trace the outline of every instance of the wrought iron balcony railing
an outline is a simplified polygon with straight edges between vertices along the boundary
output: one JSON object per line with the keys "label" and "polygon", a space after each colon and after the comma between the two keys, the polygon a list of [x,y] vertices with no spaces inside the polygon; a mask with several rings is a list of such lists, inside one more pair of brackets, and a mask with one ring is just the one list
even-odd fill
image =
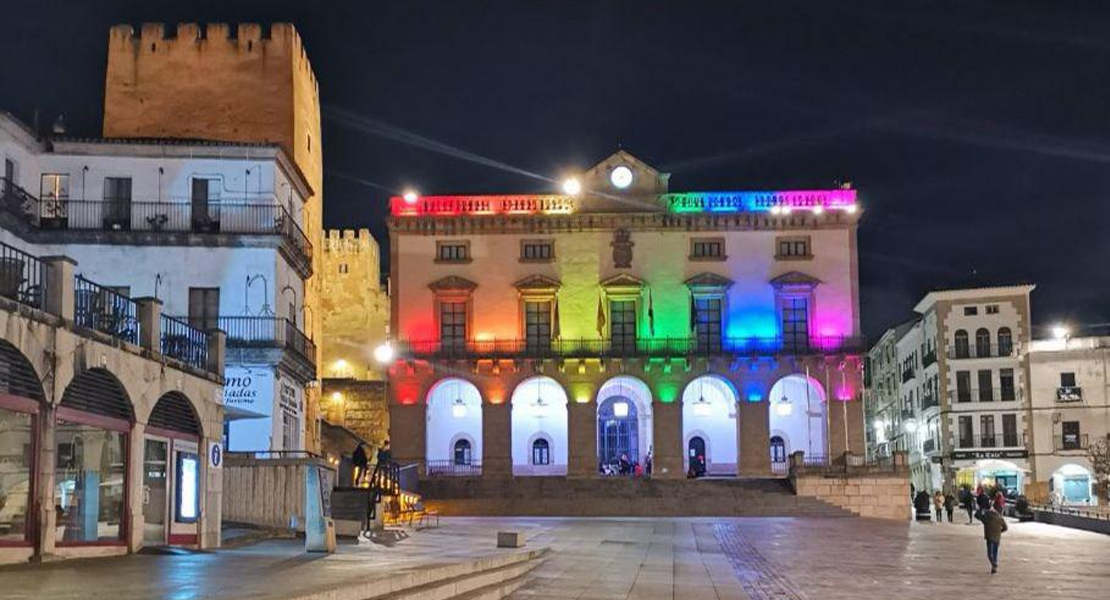
{"label": "wrought iron balcony railing", "polygon": [[1056,402],[1079,402],[1083,400],[1082,389],[1080,386],[1061,386],[1056,389]]}
{"label": "wrought iron balcony railing", "polygon": [[161,315],[161,337],[160,344],[162,354],[171,357],[197,369],[208,369],[208,360],[209,337],[208,333],[192,326],[186,322],[166,315]]}
{"label": "wrought iron balcony railing", "polygon": [[1020,397],[1020,391],[1012,387],[1001,387],[999,388],[982,388],[966,390],[958,390],[950,394],[950,401],[956,403],[979,402],[992,402],[1001,401],[1006,402],[1018,400]]}
{"label": "wrought iron balcony railing", "polygon": [[103,333],[132,344],[139,344],[140,324],[138,318],[138,304],[127,296],[112,289],[101,286],[78,275],[75,278],[75,322],[78,326]]}
{"label": "wrought iron balcony railing", "polygon": [[659,338],[630,340],[626,342],[600,339],[558,339],[543,343],[526,340],[492,340],[459,342],[423,341],[400,341],[395,345],[400,355],[446,358],[483,358],[514,357],[542,358],[609,357],[665,357],[731,355],[803,355],[857,353],[864,350],[863,338],[837,336],[795,341],[779,338],[721,338],[720,343],[704,344],[693,338]]}
{"label": "wrought iron balcony railing", "polygon": [[45,288],[46,280],[44,263],[38,258],[9,245],[0,243],[0,295],[40,310],[45,309]]}
{"label": "wrought iron balcony railing", "polygon": [[927,367],[937,362],[937,354],[935,348],[925,353],[922,357],[922,367]]}
{"label": "wrought iron balcony railing", "polygon": [[922,451],[925,454],[936,452],[938,450],[936,440],[932,438],[931,438],[924,440]]}
{"label": "wrought iron balcony railing", "polygon": [[1088,434],[1064,434],[1054,436],[1054,445],[1056,451],[1069,450],[1084,450],[1088,449]]}
{"label": "wrought iron balcony railing", "polygon": [[296,354],[315,367],[316,361],[316,348],[314,342],[298,329],[294,323],[286,318],[262,316],[258,317],[243,316],[239,317],[222,317],[218,319],[219,328],[226,333],[226,342],[229,348],[284,348]]}
{"label": "wrought iron balcony railing", "polygon": [[958,342],[948,347],[946,355],[948,359],[992,358],[1007,357],[1012,357],[1014,354],[1014,347],[1012,343],[993,344],[987,343],[982,344],[966,343]]}
{"label": "wrought iron balcony railing", "polygon": [[453,460],[431,460],[426,462],[426,471],[428,476],[478,477],[482,475],[482,466],[480,462],[457,462]]}
{"label": "wrought iron balcony railing", "polygon": [[285,207],[272,198],[221,199],[198,203],[185,199],[162,201],[141,201],[128,199],[80,200],[65,198],[37,198],[4,178],[0,178],[0,209],[39,229],[87,231],[132,231],[152,234],[167,233],[281,235],[282,247],[300,269],[311,271],[313,249],[309,240]]}

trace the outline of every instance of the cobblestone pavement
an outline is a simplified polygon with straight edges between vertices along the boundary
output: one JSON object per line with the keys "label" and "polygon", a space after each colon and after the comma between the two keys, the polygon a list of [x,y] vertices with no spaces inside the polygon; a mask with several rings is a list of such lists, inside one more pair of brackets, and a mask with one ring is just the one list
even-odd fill
{"label": "cobblestone pavement", "polygon": [[852,600],[895,597],[902,600],[963,598],[982,593],[998,598],[1033,599],[1081,599],[1107,597],[1110,575],[1110,536],[1041,524],[1010,522],[1010,530],[1003,538],[1000,573],[990,576],[980,525],[920,524],[854,518],[830,519],[744,518],[740,519],[571,519],[519,521],[516,525],[531,532],[530,539],[554,548],[553,557],[536,571],[536,581],[511,597],[518,600],[595,599],[662,599],[685,600],[747,598],[754,600]]}

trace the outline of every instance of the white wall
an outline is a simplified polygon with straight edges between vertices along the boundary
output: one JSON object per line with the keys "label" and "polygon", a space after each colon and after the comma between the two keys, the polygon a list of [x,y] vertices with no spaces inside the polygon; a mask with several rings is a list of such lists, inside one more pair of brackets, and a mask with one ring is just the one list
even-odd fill
{"label": "white wall", "polygon": [[[479,390],[470,382],[456,378],[448,378],[436,383],[430,391],[427,399],[426,418],[426,461],[454,461],[454,445],[460,438],[470,441],[473,464],[480,464],[482,460],[482,400]],[[454,415],[454,404],[457,399],[461,399],[465,408],[465,414],[461,417]]]}
{"label": "white wall", "polygon": [[[684,390],[682,400],[683,445],[684,469],[689,470],[689,441],[696,436],[702,437],[706,446],[706,469],[709,474],[734,475],[738,473],[737,395],[730,385],[719,377],[704,376],[691,381]],[[707,406],[701,415],[696,406],[700,398],[704,398]]]}
{"label": "white wall", "polygon": [[[534,377],[519,384],[513,392],[511,403],[512,459],[514,475],[563,475],[567,474],[568,452],[568,429],[567,396],[559,383],[548,377]],[[551,464],[546,466],[531,465],[532,445],[539,436],[549,440]],[[536,407],[537,393],[543,400],[547,408],[541,409]]]}
{"label": "white wall", "polygon": [[[805,375],[790,375],[779,380],[772,387],[769,396],[771,404],[769,408],[769,435],[783,437],[787,455],[801,450],[808,456],[828,456],[826,431],[827,427],[826,412],[826,396],[820,384],[811,378],[807,381]],[[788,399],[790,407],[788,414],[786,409],[780,407],[784,397]]]}

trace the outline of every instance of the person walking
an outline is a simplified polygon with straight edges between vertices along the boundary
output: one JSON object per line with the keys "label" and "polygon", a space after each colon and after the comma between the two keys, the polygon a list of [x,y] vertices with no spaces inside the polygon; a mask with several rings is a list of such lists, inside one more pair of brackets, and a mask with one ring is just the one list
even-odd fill
{"label": "person walking", "polygon": [[989,494],[981,485],[977,487],[976,498],[977,514],[981,514],[983,512],[990,509],[991,503],[991,499]]}
{"label": "person walking", "polygon": [[1001,514],[1003,514],[1006,503],[1006,499],[1004,494],[1001,488],[997,488],[993,500],[993,506],[994,510]]}
{"label": "person walking", "polygon": [[948,522],[952,525],[956,500],[955,496],[950,491],[944,495],[944,506],[946,513]]}
{"label": "person walking", "polygon": [[978,518],[982,521],[984,528],[984,535],[986,542],[987,554],[988,560],[991,565],[991,574],[997,573],[998,563],[998,557],[1002,533],[1006,532],[1008,529],[1005,519],[1002,515],[989,508],[980,514]]}
{"label": "person walking", "polygon": [[943,523],[944,494],[939,490],[934,493],[933,500],[935,521],[938,523]]}
{"label": "person walking", "polygon": [[366,452],[365,444],[359,443],[352,455],[352,463],[354,471],[353,476],[353,484],[356,488],[361,486],[362,480],[366,478],[369,464],[369,458]]}
{"label": "person walking", "polygon": [[966,485],[961,487],[960,496],[960,500],[961,504],[967,513],[968,519],[967,525],[973,525],[973,517],[975,504],[973,495],[969,486]]}

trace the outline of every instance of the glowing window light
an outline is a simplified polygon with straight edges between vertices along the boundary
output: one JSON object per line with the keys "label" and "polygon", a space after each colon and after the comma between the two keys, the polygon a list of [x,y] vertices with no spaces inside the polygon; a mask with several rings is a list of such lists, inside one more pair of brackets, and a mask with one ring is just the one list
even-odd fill
{"label": "glowing window light", "polygon": [[618,418],[624,418],[628,416],[629,412],[629,405],[625,402],[615,402],[613,407],[614,416]]}
{"label": "glowing window light", "polygon": [[467,413],[467,408],[464,402],[461,398],[455,400],[452,406],[452,414],[454,418],[462,419],[466,417]]}
{"label": "glowing window light", "polygon": [[780,401],[775,405],[776,415],[783,417],[789,417],[792,413],[792,405],[789,399],[784,395]]}
{"label": "glowing window light", "polygon": [[694,415],[700,417],[705,417],[710,415],[711,411],[711,404],[702,396],[693,404],[693,411]]}

